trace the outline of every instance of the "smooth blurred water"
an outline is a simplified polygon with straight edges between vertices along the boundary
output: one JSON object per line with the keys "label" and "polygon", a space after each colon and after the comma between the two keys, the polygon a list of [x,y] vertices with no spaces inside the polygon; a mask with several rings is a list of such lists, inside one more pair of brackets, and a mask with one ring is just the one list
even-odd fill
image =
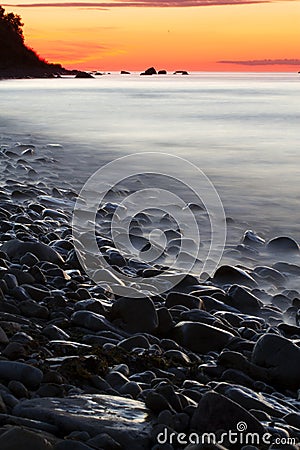
{"label": "smooth blurred water", "polygon": [[78,178],[83,181],[104,161],[111,160],[120,155],[146,151],[165,152],[185,157],[198,166],[211,178],[218,190],[228,215],[268,234],[285,233],[300,238],[300,78],[298,74],[252,74],[202,73],[188,76],[165,76],[141,77],[137,75],[123,76],[114,74],[92,79],[9,80],[0,82],[1,109],[0,114],[0,132],[5,135],[14,134],[43,142],[62,143],[69,159],[81,161]]}

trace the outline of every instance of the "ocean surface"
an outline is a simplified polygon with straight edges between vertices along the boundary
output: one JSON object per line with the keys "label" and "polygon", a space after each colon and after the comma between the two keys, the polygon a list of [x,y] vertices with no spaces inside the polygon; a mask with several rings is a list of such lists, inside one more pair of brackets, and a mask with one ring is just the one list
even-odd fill
{"label": "ocean surface", "polygon": [[[37,143],[61,144],[63,149],[57,147],[56,152],[64,152],[67,175],[69,162],[80,161],[74,181],[78,188],[102,163],[111,161],[120,156],[140,152],[159,152],[183,157],[198,166],[208,176],[215,186],[224,205],[226,215],[234,219],[241,229],[252,228],[264,234],[266,238],[279,234],[286,234],[300,239],[300,75],[290,73],[271,74],[255,73],[248,74],[228,73],[195,73],[188,76],[164,76],[142,77],[136,74],[122,76],[113,74],[91,79],[12,80],[0,81],[0,137],[7,139]],[[186,166],[179,164],[177,168],[179,179]]]}

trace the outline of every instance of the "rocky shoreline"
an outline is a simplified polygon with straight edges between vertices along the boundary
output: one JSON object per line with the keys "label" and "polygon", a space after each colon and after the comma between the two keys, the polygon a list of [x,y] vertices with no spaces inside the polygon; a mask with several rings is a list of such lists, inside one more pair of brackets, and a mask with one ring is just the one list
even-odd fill
{"label": "rocky shoreline", "polygon": [[[0,450],[22,450],[30,446],[31,450],[188,449],[297,449],[300,436],[300,356],[299,289],[300,257],[298,244],[290,238],[283,237],[266,241],[249,230],[234,248],[226,249],[237,262],[220,266],[207,282],[188,274],[173,291],[152,297],[132,298],[118,296],[103,285],[96,285],[84,273],[77,259],[72,240],[71,218],[77,194],[67,183],[62,184],[55,178],[59,163],[55,157],[56,147],[3,142],[0,151],[1,182],[0,193],[0,351]],[[146,277],[160,268],[130,260],[112,249],[113,245],[108,236],[99,234],[100,250],[115,268]],[[214,433],[218,444],[200,442],[204,433]],[[229,435],[230,430],[238,433],[239,440],[233,443]],[[276,262],[265,264],[268,252]],[[112,212],[104,209],[102,213],[109,219]]]}

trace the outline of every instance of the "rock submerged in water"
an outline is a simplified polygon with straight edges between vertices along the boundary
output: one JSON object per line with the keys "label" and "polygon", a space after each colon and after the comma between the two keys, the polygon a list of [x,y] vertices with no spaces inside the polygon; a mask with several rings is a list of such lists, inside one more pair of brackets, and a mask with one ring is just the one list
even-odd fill
{"label": "rock submerged in water", "polygon": [[75,78],[81,78],[85,79],[96,78],[93,75],[87,72],[82,71],[78,71],[75,76]]}
{"label": "rock submerged in water", "polygon": [[266,248],[271,252],[278,253],[299,253],[299,247],[296,241],[289,237],[281,236],[272,239],[266,244]]}
{"label": "rock submerged in water", "polygon": [[174,75],[189,75],[189,73],[187,71],[183,70],[176,70],[174,73]]}
{"label": "rock submerged in water", "polygon": [[154,67],[150,67],[140,74],[141,75],[147,76],[156,75],[157,73],[156,69]]}

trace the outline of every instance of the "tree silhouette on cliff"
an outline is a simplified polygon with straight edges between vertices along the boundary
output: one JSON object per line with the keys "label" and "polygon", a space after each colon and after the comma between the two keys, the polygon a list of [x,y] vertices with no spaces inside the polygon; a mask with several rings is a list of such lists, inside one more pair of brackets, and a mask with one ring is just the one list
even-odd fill
{"label": "tree silhouette on cliff", "polygon": [[48,64],[45,60],[41,58],[31,49],[24,44],[23,25],[21,17],[13,13],[6,13],[4,8],[0,5],[0,70],[19,69],[61,69],[60,64]]}

